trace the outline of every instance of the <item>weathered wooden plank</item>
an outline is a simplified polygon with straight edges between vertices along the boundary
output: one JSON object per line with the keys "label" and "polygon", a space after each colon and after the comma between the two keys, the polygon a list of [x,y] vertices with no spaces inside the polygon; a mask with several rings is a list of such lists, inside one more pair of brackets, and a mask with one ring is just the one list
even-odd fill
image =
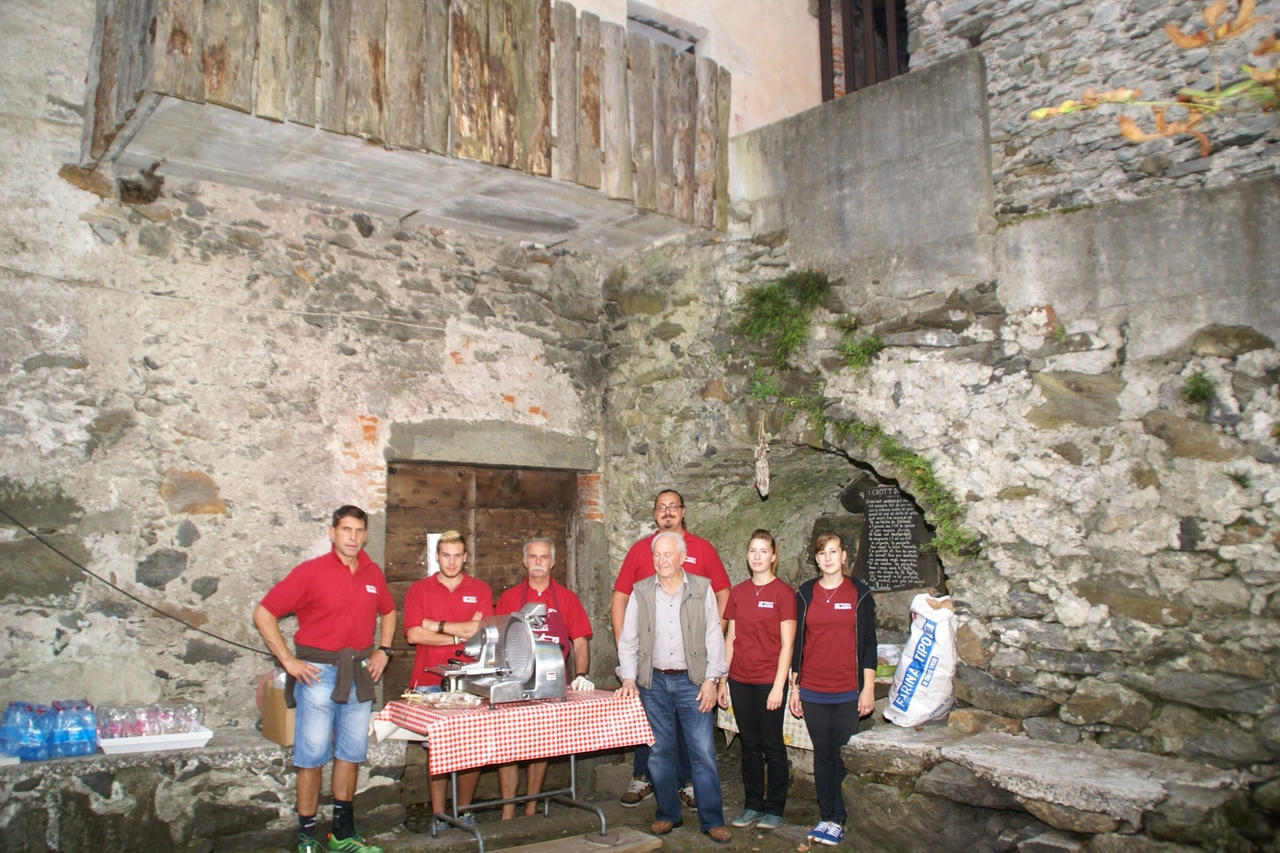
{"label": "weathered wooden plank", "polygon": [[201,65],[200,38],[204,3],[200,0],[162,0],[157,9],[157,19],[152,66],[151,87],[156,92],[200,103],[204,103],[204,81]]}
{"label": "weathered wooden plank", "polygon": [[578,131],[579,150],[578,181],[581,185],[598,189],[601,184],[601,114],[600,83],[601,61],[600,21],[598,16],[585,12],[581,15],[579,39],[580,69]]}
{"label": "weathered wooden plank", "polygon": [[696,160],[695,143],[696,120],[695,116],[696,90],[695,56],[690,53],[679,53],[677,57],[675,82],[676,96],[674,145],[675,216],[685,222],[694,222],[695,179],[694,170]]}
{"label": "weathered wooden plank", "polygon": [[385,140],[391,144],[416,149],[425,149],[425,115],[426,101],[424,84],[427,20],[422,0],[387,0],[387,34]]}
{"label": "weathered wooden plank", "polygon": [[[587,840],[587,836],[572,836],[553,840],[528,844],[518,847],[506,848],[503,853],[594,853],[591,841]],[[623,828],[618,830],[610,830],[617,833],[617,840],[610,845],[610,853],[647,853],[662,847],[663,842],[655,837],[630,828]]]}
{"label": "weathered wooden plank", "polygon": [[449,33],[449,0],[425,0],[426,32],[426,63],[424,72],[426,148],[434,153],[447,155],[450,112]]}
{"label": "weathered wooden plank", "polygon": [[345,134],[346,127],[348,59],[350,32],[351,0],[322,0],[317,106],[317,126],[323,129]]}
{"label": "weathered wooden plank", "polygon": [[655,189],[656,208],[658,212],[673,217],[675,208],[675,159],[676,81],[677,54],[673,47],[660,43],[654,47],[655,79],[654,132]]}
{"label": "weathered wooden plank", "polygon": [[614,23],[604,23],[602,27],[601,91],[602,111],[602,132],[605,164],[604,185],[608,198],[633,200],[633,186],[630,123],[626,67],[627,63],[626,34],[622,26]]}
{"label": "weathered wooden plank", "polygon": [[575,505],[577,493],[577,474],[567,471],[535,469],[475,468],[475,505],[480,508],[554,507],[564,511],[571,511]]}
{"label": "weathered wooden plank", "polygon": [[728,186],[729,182],[729,140],[732,103],[731,98],[731,73],[721,66],[717,73],[717,166],[716,170],[714,227],[722,232],[727,230],[729,198]]}
{"label": "weathered wooden plank", "polygon": [[253,104],[252,98],[254,57],[257,41],[258,7],[257,0],[205,0],[202,20],[201,57],[206,101],[246,112],[252,112]]}
{"label": "weathered wooden plank", "polygon": [[453,0],[450,7],[450,21],[451,99],[450,110],[453,156],[490,163],[491,159],[489,92],[487,52],[488,32],[487,0]]}
{"label": "weathered wooden plank", "polygon": [[310,126],[316,125],[316,103],[317,73],[320,66],[321,14],[322,0],[287,0],[287,73],[285,115],[288,121]]}
{"label": "weathered wooden plank", "polygon": [[637,208],[644,210],[656,210],[656,180],[654,158],[654,109],[653,44],[649,39],[638,33],[629,33],[627,39],[628,67],[628,89],[631,106],[632,152],[634,167],[634,202]]}
{"label": "weathered wooden plank", "polygon": [[386,54],[387,0],[353,0],[351,6],[348,68],[346,133],[378,141],[385,139]]}
{"label": "weathered wooden plank", "polygon": [[288,81],[288,47],[287,0],[259,0],[257,90],[254,113],[259,117],[283,122],[286,112],[286,96]]}
{"label": "weathered wooden plank", "polygon": [[578,159],[579,151],[578,134],[579,84],[577,18],[575,7],[564,0],[557,0],[555,7],[555,110],[556,174],[561,180],[578,182]]}
{"label": "weathered wooden plank", "polygon": [[122,56],[122,27],[119,19],[121,12],[118,3],[107,0],[96,5],[87,84],[89,113],[86,117],[82,143],[82,161],[96,163],[103,155],[123,120],[119,94],[126,58]]}
{"label": "weathered wooden plank", "polygon": [[711,229],[714,224],[714,211],[718,139],[716,86],[718,79],[716,63],[711,59],[703,57],[696,60],[696,120],[694,177],[695,181],[694,220],[700,227]]}
{"label": "weathered wooden plank", "polygon": [[526,4],[525,15],[527,27],[520,39],[520,75],[517,90],[517,157],[516,166],[534,175],[551,175],[551,116],[552,104],[551,81],[551,0],[522,0]]}
{"label": "weathered wooden plank", "polygon": [[121,47],[121,55],[117,59],[119,70],[116,88],[116,115],[125,119],[135,109],[142,94],[148,87],[148,79],[151,56],[150,44],[151,36],[150,24],[155,12],[156,0],[125,0],[122,4],[125,8],[124,25],[115,34]]}
{"label": "weathered wooden plank", "polygon": [[517,161],[516,120],[520,70],[519,40],[527,36],[523,31],[528,27],[525,14],[528,4],[519,0],[490,0],[488,8],[488,97],[491,163],[509,168]]}

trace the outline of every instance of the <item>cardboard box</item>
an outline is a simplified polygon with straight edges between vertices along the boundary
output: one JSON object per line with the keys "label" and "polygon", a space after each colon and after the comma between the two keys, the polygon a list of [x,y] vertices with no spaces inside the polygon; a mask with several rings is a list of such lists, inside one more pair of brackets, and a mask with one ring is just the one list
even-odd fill
{"label": "cardboard box", "polygon": [[285,705],[284,689],[269,682],[263,685],[263,706],[261,731],[266,738],[280,745],[288,747],[293,745],[296,709],[287,709]]}

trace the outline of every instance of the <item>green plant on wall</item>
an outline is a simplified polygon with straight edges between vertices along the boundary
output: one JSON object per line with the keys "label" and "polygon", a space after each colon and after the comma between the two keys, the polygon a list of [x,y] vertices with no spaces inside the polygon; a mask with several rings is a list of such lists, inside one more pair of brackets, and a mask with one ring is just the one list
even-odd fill
{"label": "green plant on wall", "polygon": [[829,297],[830,285],[825,273],[815,270],[791,272],[781,279],[754,287],[746,291],[743,297],[740,316],[734,326],[734,331],[751,342],[768,346],[778,367],[788,366],[792,357],[808,342],[811,313]]}
{"label": "green plant on wall", "polygon": [[[894,466],[904,487],[909,486],[925,510],[925,516],[934,529],[934,538],[927,546],[945,554],[967,554],[977,545],[978,536],[963,526],[965,508],[938,477],[930,461],[912,452],[878,426],[857,420],[829,418],[821,388],[805,395],[785,396],[774,373],[758,366],[749,381],[748,394],[761,401],[776,400],[783,408],[783,416],[788,422],[805,414],[812,429],[824,436],[829,427],[840,441],[854,441],[863,452],[875,452]],[[747,340],[770,347],[778,367],[784,367],[808,340],[812,310],[826,301],[830,287],[825,275],[816,271],[793,273],[780,280],[751,289],[744,294],[742,312],[733,330]],[[837,350],[845,367],[863,370],[886,344],[878,337],[858,334],[856,320],[846,320]]]}
{"label": "green plant on wall", "polygon": [[851,329],[846,331],[836,348],[845,366],[854,370],[860,370],[869,366],[874,355],[882,350],[886,345],[882,338],[866,335],[860,335]]}
{"label": "green plant on wall", "polygon": [[1224,472],[1225,475],[1243,489],[1249,489],[1252,484],[1251,476],[1248,471],[1240,470],[1229,470]]}
{"label": "green plant on wall", "polygon": [[1216,390],[1215,382],[1206,375],[1205,371],[1201,370],[1189,376],[1179,394],[1183,400],[1193,405],[1200,405],[1206,412],[1210,401],[1214,398]]}

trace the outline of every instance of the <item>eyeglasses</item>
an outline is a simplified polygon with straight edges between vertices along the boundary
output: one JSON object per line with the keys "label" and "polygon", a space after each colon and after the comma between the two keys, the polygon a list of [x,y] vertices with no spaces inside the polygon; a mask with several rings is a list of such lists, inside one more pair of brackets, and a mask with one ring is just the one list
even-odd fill
{"label": "eyeglasses", "polygon": [[661,504],[655,505],[655,511],[659,512],[672,511],[683,509],[683,504],[677,504],[669,503],[667,504]]}

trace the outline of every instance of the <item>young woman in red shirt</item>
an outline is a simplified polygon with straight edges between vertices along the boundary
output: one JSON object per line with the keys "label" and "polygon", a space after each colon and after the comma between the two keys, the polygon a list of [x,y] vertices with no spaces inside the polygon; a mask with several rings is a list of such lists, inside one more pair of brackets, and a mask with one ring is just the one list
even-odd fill
{"label": "young woman in red shirt", "polygon": [[791,666],[796,628],[796,599],[793,589],[776,576],[777,548],[773,535],[759,528],[749,538],[747,556],[750,578],[732,589],[723,614],[728,623],[725,654],[730,667],[727,682],[721,685],[719,703],[725,708],[731,698],[742,744],[742,771],[745,793],[745,810],[731,821],[734,827],[756,826],[762,830],[772,830],[781,825],[789,784],[789,763],[783,735],[787,678]]}
{"label": "young woman in red shirt", "polygon": [[812,841],[833,847],[841,842],[847,817],[842,791],[846,770],[839,750],[857,731],[859,718],[873,713],[876,646],[874,601],[866,584],[845,576],[847,554],[840,537],[834,533],[822,533],[815,542],[815,556],[820,576],[803,584],[796,593],[797,627],[792,666],[793,688],[790,699],[791,713],[804,718],[814,747],[814,780],[818,795],[821,821],[807,835]]}

